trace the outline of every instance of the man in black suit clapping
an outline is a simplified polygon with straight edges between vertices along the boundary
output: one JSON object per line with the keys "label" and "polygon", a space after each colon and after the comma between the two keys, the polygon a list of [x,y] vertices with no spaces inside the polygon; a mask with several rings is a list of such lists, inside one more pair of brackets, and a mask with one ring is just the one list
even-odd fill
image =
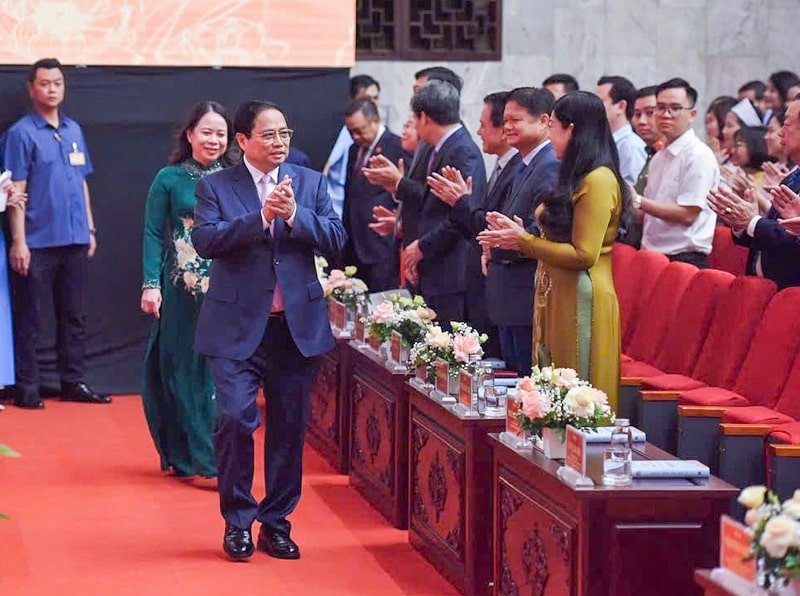
{"label": "man in black suit clapping", "polygon": [[379,205],[391,210],[395,206],[391,194],[382,187],[371,183],[364,175],[363,170],[372,155],[382,155],[396,165],[403,153],[399,137],[381,124],[377,107],[371,99],[364,98],[351,100],[345,107],[345,124],[354,141],[349,153],[346,182],[343,220],[349,238],[345,252],[345,263],[356,265],[360,277],[373,292],[397,287],[399,280],[399,271],[397,242],[393,235],[380,237],[368,227],[373,220],[373,209]]}

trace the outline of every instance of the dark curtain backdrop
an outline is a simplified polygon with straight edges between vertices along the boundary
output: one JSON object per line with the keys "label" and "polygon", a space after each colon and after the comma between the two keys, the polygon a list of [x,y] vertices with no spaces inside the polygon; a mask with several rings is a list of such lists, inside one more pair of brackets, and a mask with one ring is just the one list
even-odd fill
{"label": "dark curtain backdrop", "polygon": [[[165,165],[175,135],[193,101],[213,99],[227,106],[232,116],[238,104],[247,99],[267,99],[286,108],[289,124],[296,132],[291,145],[308,153],[315,168],[321,169],[341,125],[341,108],[349,89],[347,69],[244,69],[92,67],[65,69],[67,91],[63,110],[83,126],[95,171],[89,180],[98,235],[98,251],[90,266],[90,289],[87,349],[88,379],[98,390],[116,393],[139,393],[142,358],[152,320],[139,310],[141,291],[141,249],[144,205],[147,191],[156,172]],[[4,131],[30,108],[25,85],[27,66],[0,66],[0,130]],[[57,387],[54,330],[47,328],[39,345],[45,389]]]}

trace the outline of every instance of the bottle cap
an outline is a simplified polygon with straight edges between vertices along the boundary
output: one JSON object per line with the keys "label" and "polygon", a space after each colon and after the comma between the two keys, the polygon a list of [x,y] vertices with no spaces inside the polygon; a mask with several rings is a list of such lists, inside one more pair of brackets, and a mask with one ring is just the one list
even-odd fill
{"label": "bottle cap", "polygon": [[616,418],[615,421],[616,426],[620,426],[624,427],[626,426],[630,426],[630,420],[626,418]]}

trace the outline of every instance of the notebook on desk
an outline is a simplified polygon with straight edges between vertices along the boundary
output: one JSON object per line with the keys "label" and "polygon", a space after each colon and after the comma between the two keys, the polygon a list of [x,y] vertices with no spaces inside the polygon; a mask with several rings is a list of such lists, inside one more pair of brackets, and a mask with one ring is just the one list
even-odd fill
{"label": "notebook on desk", "polygon": [[710,474],[709,468],[697,460],[635,460],[631,462],[632,474],[634,478],[708,478]]}

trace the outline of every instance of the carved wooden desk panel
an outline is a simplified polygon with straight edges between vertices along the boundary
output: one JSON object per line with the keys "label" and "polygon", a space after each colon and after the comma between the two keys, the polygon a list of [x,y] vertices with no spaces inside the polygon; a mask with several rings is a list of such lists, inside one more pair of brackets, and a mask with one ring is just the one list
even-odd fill
{"label": "carved wooden desk panel", "polygon": [[352,373],[349,387],[351,416],[350,483],[380,512],[399,529],[406,529],[408,524],[408,403],[404,385],[407,375],[392,373],[370,352],[362,352],[348,345],[352,361]]}
{"label": "carved wooden desk panel", "polygon": [[503,431],[506,419],[462,418],[407,384],[410,412],[410,448],[409,497],[410,501],[409,540],[452,583],[467,595],[485,595],[490,593],[491,563],[492,451],[487,439],[488,433]]}
{"label": "carved wooden desk panel", "polygon": [[[600,486],[602,445],[588,447],[589,473],[597,485],[593,488],[572,489],[555,476],[559,463],[545,458],[540,451],[515,452],[492,436],[489,441],[494,451],[494,519],[495,595],[526,594],[538,595],[625,596],[632,595],[665,596],[703,594],[693,579],[694,568],[713,566],[718,558],[719,516],[727,511],[737,489],[713,477],[705,481],[678,479],[635,480],[632,487],[611,489]],[[657,459],[675,459],[665,452],[647,444],[634,450],[634,458]]]}
{"label": "carved wooden desk panel", "polygon": [[318,360],[311,395],[311,409],[307,430],[308,443],[313,447],[342,474],[347,474],[349,470],[350,418],[350,405],[348,387],[351,374],[350,368],[351,354],[347,339],[337,339],[337,344],[335,349],[321,356]]}

